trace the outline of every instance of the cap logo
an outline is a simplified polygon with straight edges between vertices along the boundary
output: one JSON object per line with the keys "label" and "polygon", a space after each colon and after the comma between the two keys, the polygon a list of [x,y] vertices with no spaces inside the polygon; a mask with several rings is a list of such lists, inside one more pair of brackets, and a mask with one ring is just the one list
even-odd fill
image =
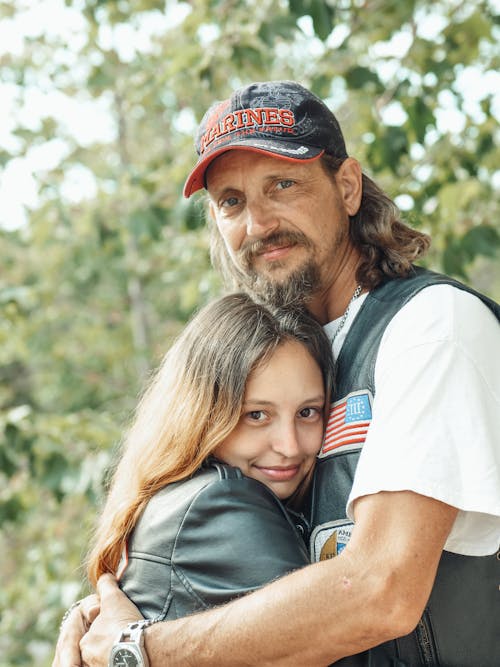
{"label": "cap logo", "polygon": [[199,152],[201,156],[214,142],[218,143],[230,134],[232,140],[239,136],[243,137],[253,135],[257,132],[265,132],[296,135],[294,111],[284,108],[264,107],[237,110],[229,113],[213,124],[209,128],[202,136],[199,143]]}

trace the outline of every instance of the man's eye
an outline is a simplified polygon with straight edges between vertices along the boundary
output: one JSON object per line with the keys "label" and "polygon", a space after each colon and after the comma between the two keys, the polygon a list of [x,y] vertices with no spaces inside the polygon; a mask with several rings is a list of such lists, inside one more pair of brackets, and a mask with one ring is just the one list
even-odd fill
{"label": "man's eye", "polygon": [[238,205],[239,201],[239,200],[236,196],[232,196],[227,198],[221,202],[221,207],[224,208],[230,208]]}
{"label": "man's eye", "polygon": [[277,187],[279,189],[286,189],[290,187],[294,184],[294,181],[292,180],[282,180],[278,182]]}

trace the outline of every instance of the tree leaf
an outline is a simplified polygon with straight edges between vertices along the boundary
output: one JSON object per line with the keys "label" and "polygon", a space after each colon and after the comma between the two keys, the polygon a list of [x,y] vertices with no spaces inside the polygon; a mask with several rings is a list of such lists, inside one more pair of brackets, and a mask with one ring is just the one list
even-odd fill
{"label": "tree leaf", "polygon": [[356,89],[360,89],[365,87],[369,84],[373,84],[378,91],[382,91],[383,87],[377,74],[368,68],[356,65],[348,70],[345,74],[345,78],[349,88]]}

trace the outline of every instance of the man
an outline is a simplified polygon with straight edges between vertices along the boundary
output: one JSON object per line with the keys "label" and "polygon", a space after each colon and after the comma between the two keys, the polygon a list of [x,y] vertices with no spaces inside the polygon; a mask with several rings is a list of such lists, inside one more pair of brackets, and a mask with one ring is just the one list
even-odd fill
{"label": "man", "polygon": [[[229,605],[172,622],[125,626],[141,616],[120,592],[109,575],[100,584],[101,613],[81,644],[84,665],[106,665],[114,642],[113,655],[135,654],[139,664],[162,665],[284,665],[417,665],[494,666],[500,654],[499,612],[500,462],[499,432],[500,371],[498,306],[449,279],[411,266],[428,247],[428,238],[399,222],[395,207],[347,153],[340,128],[329,108],[307,90],[293,81],[250,84],[206,112],[197,140],[199,159],[185,186],[186,197],[205,186],[208,192],[212,235],[212,257],[230,286],[246,290],[271,303],[304,304],[329,331],[338,366],[336,392],[311,494],[311,555],[313,564]],[[87,598],[64,625],[54,666],[80,665],[77,642],[88,619],[95,615],[95,599]],[[110,664],[123,664],[117,656]]]}

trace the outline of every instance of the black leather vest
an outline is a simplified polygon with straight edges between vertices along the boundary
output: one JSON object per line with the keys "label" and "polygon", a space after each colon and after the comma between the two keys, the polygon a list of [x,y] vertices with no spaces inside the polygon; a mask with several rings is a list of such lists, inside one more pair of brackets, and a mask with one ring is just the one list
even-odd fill
{"label": "black leather vest", "polygon": [[[402,666],[495,667],[500,666],[500,554],[483,557],[465,556],[443,551],[432,592],[423,615],[417,627],[412,633],[363,653],[340,660],[335,665],[373,667]],[[488,298],[445,276],[416,267],[412,277],[390,281],[370,292],[351,326],[337,361],[337,377],[336,396],[351,397],[346,403],[346,414],[353,413],[353,423],[363,424],[363,416],[371,417],[370,396],[375,395],[374,370],[380,342],[387,325],[404,304],[426,286],[440,284],[449,284],[472,293],[483,301],[500,321],[500,306]],[[349,538],[352,524],[346,517],[345,510],[362,446],[354,443],[333,450],[318,461],[311,494],[311,560],[318,560],[338,555]],[[356,411],[362,416],[356,423]]]}

